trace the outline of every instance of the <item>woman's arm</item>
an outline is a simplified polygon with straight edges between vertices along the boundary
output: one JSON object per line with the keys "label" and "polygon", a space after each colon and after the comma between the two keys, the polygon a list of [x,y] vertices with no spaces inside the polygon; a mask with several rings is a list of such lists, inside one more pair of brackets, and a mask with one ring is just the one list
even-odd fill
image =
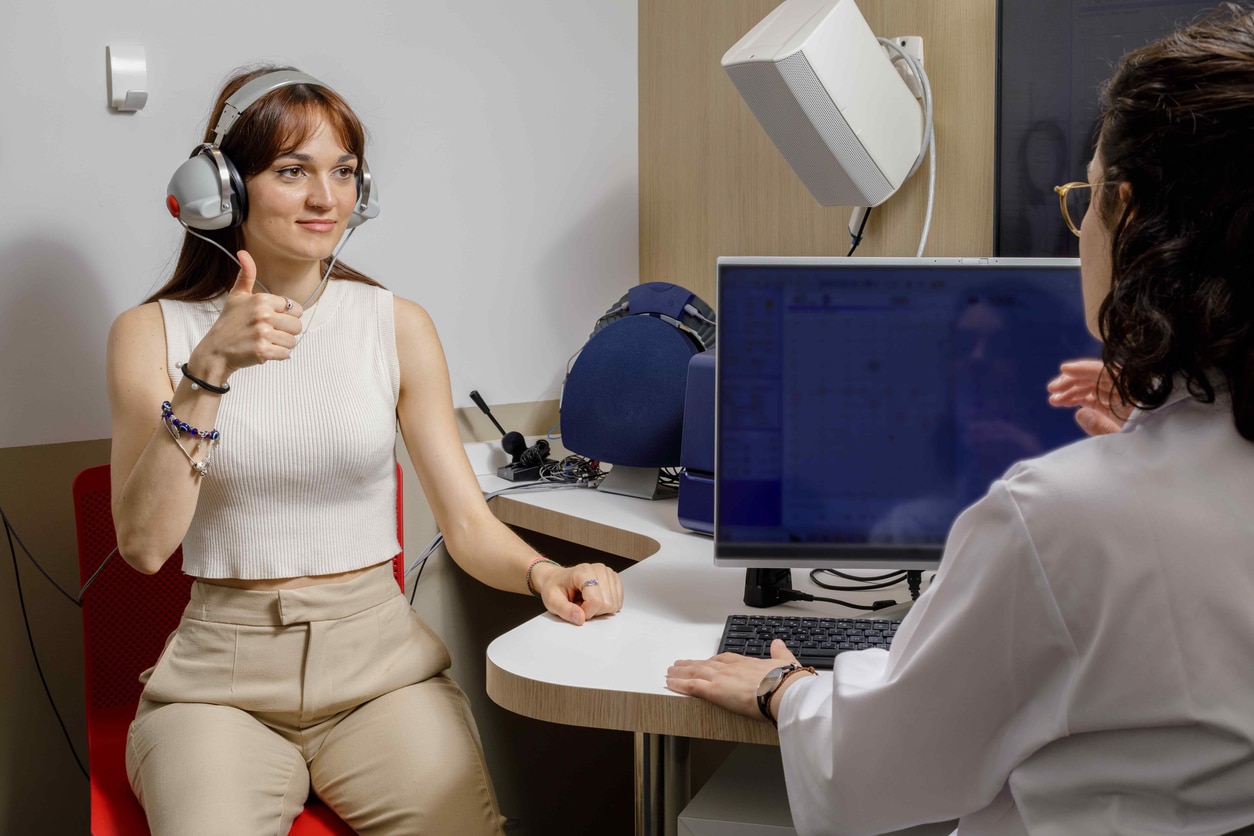
{"label": "woman's arm", "polygon": [[[1006,482],[997,481],[985,497],[962,514],[952,528],[937,577],[903,620],[889,651],[867,650],[837,655],[831,679],[793,676],[770,706],[779,723],[779,738],[794,825],[799,833],[879,834],[926,822],[951,820],[981,810],[992,802],[1022,760],[1048,742],[1068,735],[1067,710],[1078,655],[1019,507]],[[759,717],[753,695],[767,669],[791,660],[785,649],[773,647],[772,661],[723,654],[705,662],[681,661],[667,671],[668,688],[700,697],[750,717]]]}
{"label": "woman's arm", "polygon": [[185,383],[176,397],[166,371],[164,327],[159,303],[150,303],[123,313],[114,323],[110,332],[107,357],[108,387],[112,416],[111,468],[113,513],[120,554],[134,567],[145,574],[158,571],[183,538],[194,511],[200,480],[161,422],[161,403],[166,400],[178,405],[174,415],[196,427],[212,427],[217,413],[219,396],[202,390],[194,392]]}
{"label": "woman's arm", "polygon": [[[201,479],[192,467],[187,454],[203,461],[206,447],[195,450],[195,440],[183,433],[177,444],[161,421],[162,402],[170,400],[174,416],[192,426],[208,430],[214,428],[222,396],[193,386],[186,377],[174,391],[166,369],[166,338],[160,304],[150,303],[120,314],[110,330],[107,359],[108,388],[112,417],[111,476],[113,517],[121,556],[140,572],[156,573],[181,542],[194,515]],[[244,267],[226,300],[222,314],[188,358],[188,366],[199,378],[216,385],[224,383],[235,369],[288,356],[300,327],[300,305],[287,312],[285,299],[267,294],[251,294],[256,270],[246,252],[239,253]]]}
{"label": "woman's arm", "polygon": [[[450,553],[459,566],[481,582],[498,589],[527,594],[527,568],[540,556],[490,512],[470,465],[455,424],[446,360],[433,322],[419,305],[397,297],[395,301],[395,328],[401,380],[398,413],[402,435],[429,504]],[[532,567],[531,582],[549,611],[572,623],[581,625],[587,618],[617,612],[622,606],[622,587],[616,572],[600,563],[560,568],[548,562]]]}

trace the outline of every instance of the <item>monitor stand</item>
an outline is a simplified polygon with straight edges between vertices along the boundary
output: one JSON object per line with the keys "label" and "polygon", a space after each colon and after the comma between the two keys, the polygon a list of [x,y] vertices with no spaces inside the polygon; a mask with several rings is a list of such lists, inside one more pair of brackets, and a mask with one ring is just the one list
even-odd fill
{"label": "monitor stand", "polygon": [[621,465],[613,465],[597,487],[599,492],[616,494],[652,500],[668,498],[675,495],[675,491],[659,485],[660,468],[629,467]]}
{"label": "monitor stand", "polygon": [[764,608],[774,606],[791,599],[780,594],[783,590],[791,591],[793,588],[791,578],[791,569],[746,568],[745,587],[743,600],[746,605],[757,608]]}

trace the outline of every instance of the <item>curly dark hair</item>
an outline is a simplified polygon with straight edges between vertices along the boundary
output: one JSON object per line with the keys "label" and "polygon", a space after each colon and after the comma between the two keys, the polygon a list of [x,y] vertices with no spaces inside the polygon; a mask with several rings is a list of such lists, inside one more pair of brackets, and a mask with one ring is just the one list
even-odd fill
{"label": "curly dark hair", "polygon": [[1217,387],[1230,389],[1236,426],[1243,438],[1254,442],[1254,13],[1231,2],[1217,12],[1124,56],[1105,89],[1098,152],[1105,184],[1126,184],[1127,203],[1120,202],[1120,187],[1100,188],[1095,207],[1112,228],[1112,287],[1098,313],[1104,361],[1123,400],[1151,409],[1162,405],[1181,379],[1192,396],[1206,403],[1214,402]]}

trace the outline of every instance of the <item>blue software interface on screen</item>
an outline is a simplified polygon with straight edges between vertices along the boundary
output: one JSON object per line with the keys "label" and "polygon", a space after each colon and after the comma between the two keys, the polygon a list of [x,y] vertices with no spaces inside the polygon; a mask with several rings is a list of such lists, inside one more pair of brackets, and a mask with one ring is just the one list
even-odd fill
{"label": "blue software interface on screen", "polygon": [[728,543],[865,544],[940,546],[959,512],[974,501],[1015,461],[1036,456],[1082,437],[1070,411],[1049,407],[1045,387],[1064,360],[1097,355],[1098,346],[1085,330],[1078,269],[1072,264],[1048,268],[911,266],[719,266],[718,541]]}

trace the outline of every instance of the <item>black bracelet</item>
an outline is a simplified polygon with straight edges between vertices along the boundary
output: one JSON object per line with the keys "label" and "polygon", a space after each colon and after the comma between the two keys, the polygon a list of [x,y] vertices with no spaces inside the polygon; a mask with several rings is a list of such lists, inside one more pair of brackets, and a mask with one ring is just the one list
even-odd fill
{"label": "black bracelet", "polygon": [[191,381],[193,390],[200,388],[212,393],[220,395],[224,394],[230,391],[229,385],[224,383],[220,386],[216,386],[208,383],[192,375],[188,369],[187,363],[183,363],[179,366],[185,378]]}

